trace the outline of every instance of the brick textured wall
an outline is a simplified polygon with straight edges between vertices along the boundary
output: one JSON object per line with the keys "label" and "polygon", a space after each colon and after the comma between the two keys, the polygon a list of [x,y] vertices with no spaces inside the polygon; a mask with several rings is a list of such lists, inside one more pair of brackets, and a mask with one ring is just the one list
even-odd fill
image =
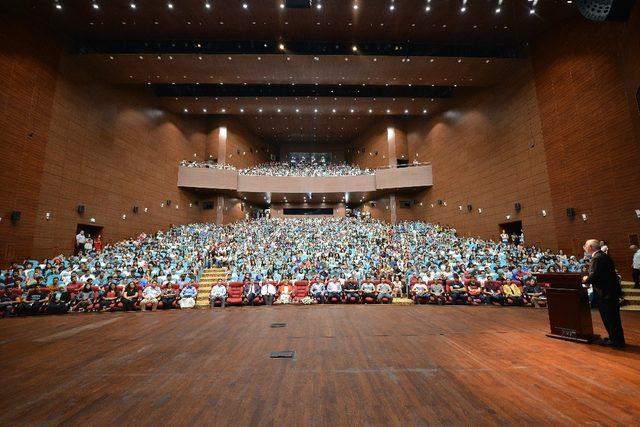
{"label": "brick textured wall", "polygon": [[[41,184],[41,177],[49,131],[49,125],[54,96],[60,50],[56,44],[33,28],[27,29],[0,15],[0,38],[4,41],[0,50],[0,186],[3,192],[0,201],[0,261],[22,257],[31,253],[33,242],[33,234]],[[21,219],[13,225],[10,219],[11,211],[21,211]]]}
{"label": "brick textured wall", "polygon": [[[199,209],[194,205],[188,206],[197,198],[176,187],[179,160],[204,152],[205,133],[201,124],[188,117],[178,117],[152,108],[146,99],[131,92],[117,89],[96,83],[84,70],[78,69],[73,57],[64,54],[61,60],[50,117],[48,138],[45,150],[38,204],[31,209],[36,211],[32,256],[41,257],[71,250],[77,223],[89,223],[90,218],[95,218],[95,225],[104,227],[103,235],[106,241],[114,241],[138,234],[166,228],[170,225],[199,220]],[[76,208],[80,204],[85,206],[85,214],[79,215]],[[133,214],[133,206],[139,206],[139,214]],[[45,212],[51,212],[51,220],[45,220]],[[171,206],[166,205],[166,200],[171,200]]]}
{"label": "brick textured wall", "polygon": [[[531,67],[528,61],[523,61],[519,70],[499,85],[484,90],[463,100],[458,107],[443,112],[429,119],[416,119],[407,126],[409,157],[432,162],[434,181],[433,187],[414,197],[418,203],[409,210],[397,209],[402,218],[414,211],[414,218],[453,226],[462,234],[496,239],[499,233],[499,224],[507,221],[505,216],[512,215],[511,221],[521,220],[529,243],[556,248],[554,221],[557,216],[552,204],[546,165],[546,158]],[[516,202],[521,202],[522,209],[518,214],[513,207]],[[447,206],[438,206],[438,199],[446,202]],[[547,217],[542,216],[542,209],[547,210]],[[467,211],[468,204],[472,205],[472,212]]]}
{"label": "brick textured wall", "polygon": [[[546,154],[552,200],[557,214],[555,230],[560,248],[578,253],[586,238],[596,238],[606,241],[621,272],[628,276],[630,267],[629,234],[640,234],[640,221],[635,214],[635,209],[640,209],[640,131],[638,112],[635,106],[635,90],[640,84],[638,60],[640,56],[640,5],[636,5],[633,18],[627,23],[596,23],[580,20],[548,34],[534,44],[532,58]],[[565,216],[565,209],[570,207],[576,210],[577,216],[572,221]],[[585,222],[580,217],[583,213],[588,216]]]}

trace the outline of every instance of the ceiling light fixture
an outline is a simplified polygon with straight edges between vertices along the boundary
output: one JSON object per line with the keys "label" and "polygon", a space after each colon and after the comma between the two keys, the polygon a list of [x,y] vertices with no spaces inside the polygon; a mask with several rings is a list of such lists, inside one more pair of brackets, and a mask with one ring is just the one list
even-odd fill
{"label": "ceiling light fixture", "polygon": [[173,3],[172,2],[168,2],[167,6],[169,9],[173,9],[174,7]]}

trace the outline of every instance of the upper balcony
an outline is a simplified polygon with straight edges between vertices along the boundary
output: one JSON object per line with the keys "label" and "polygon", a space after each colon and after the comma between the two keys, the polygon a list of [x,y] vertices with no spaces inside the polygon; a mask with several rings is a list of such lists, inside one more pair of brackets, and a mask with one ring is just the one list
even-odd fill
{"label": "upper balcony", "polygon": [[241,175],[235,170],[215,168],[189,167],[179,166],[178,186],[182,188],[204,189],[226,191],[236,191],[240,193],[287,193],[294,194],[317,193],[371,193],[379,191],[414,190],[431,186],[433,182],[431,163],[416,165],[377,169],[372,174],[341,176],[283,176]]}

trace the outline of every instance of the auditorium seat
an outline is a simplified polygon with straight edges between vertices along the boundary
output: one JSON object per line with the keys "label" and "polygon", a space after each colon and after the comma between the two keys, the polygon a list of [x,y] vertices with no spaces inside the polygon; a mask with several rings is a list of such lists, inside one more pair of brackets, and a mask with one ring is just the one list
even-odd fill
{"label": "auditorium seat", "polygon": [[227,288],[227,302],[226,300],[227,305],[231,305],[242,306],[243,304],[243,283],[239,282],[230,282]]}
{"label": "auditorium seat", "polygon": [[309,294],[309,290],[310,286],[308,280],[299,280],[295,282],[293,294],[293,302],[299,302]]}

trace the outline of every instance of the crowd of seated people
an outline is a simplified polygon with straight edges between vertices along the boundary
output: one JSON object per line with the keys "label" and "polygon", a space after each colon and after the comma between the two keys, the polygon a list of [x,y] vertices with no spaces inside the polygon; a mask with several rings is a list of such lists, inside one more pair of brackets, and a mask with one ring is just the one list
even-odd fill
{"label": "crowd of seated people", "polygon": [[239,170],[239,175],[262,176],[270,176],[283,177],[287,176],[306,177],[348,176],[365,175],[370,175],[374,173],[372,169],[362,169],[356,166],[345,163],[331,163],[303,161],[297,162],[272,162],[260,164],[249,168]]}
{"label": "crowd of seated people", "polygon": [[[69,311],[112,311],[117,308],[126,311],[139,308],[139,302],[145,298],[154,298],[150,291],[142,292],[146,285],[156,283],[162,292],[156,305],[152,304],[152,308],[166,306],[160,301],[170,302],[173,292],[189,294],[194,287],[189,285],[194,283],[205,266],[208,256],[207,244],[213,231],[211,225],[190,225],[171,228],[168,232],[159,232],[149,236],[143,235],[111,245],[105,245],[98,250],[89,247],[75,255],[68,256],[60,255],[44,261],[29,260],[11,265],[9,269],[0,271],[0,310],[5,314],[65,313]],[[190,304],[189,298],[184,298],[179,301],[186,306]]]}
{"label": "crowd of seated people", "polygon": [[395,297],[408,296],[418,303],[519,305],[524,304],[543,305],[544,289],[534,282],[533,273],[555,271],[585,272],[585,260],[533,247],[460,236],[452,229],[423,222],[403,222],[393,225],[370,219],[346,218],[261,218],[220,226],[213,224],[193,224],[131,239],[67,257],[62,255],[42,262],[27,260],[0,272],[0,309],[6,313],[16,314],[104,311],[194,307],[197,294],[197,281],[203,269],[212,265],[228,269],[228,280],[211,290],[213,305],[305,302],[390,302]]}
{"label": "crowd of seated people", "polygon": [[180,167],[199,168],[209,168],[229,170],[236,170],[236,167],[232,165],[224,163],[217,163],[212,160],[208,160],[203,162],[184,160],[180,162]]}

